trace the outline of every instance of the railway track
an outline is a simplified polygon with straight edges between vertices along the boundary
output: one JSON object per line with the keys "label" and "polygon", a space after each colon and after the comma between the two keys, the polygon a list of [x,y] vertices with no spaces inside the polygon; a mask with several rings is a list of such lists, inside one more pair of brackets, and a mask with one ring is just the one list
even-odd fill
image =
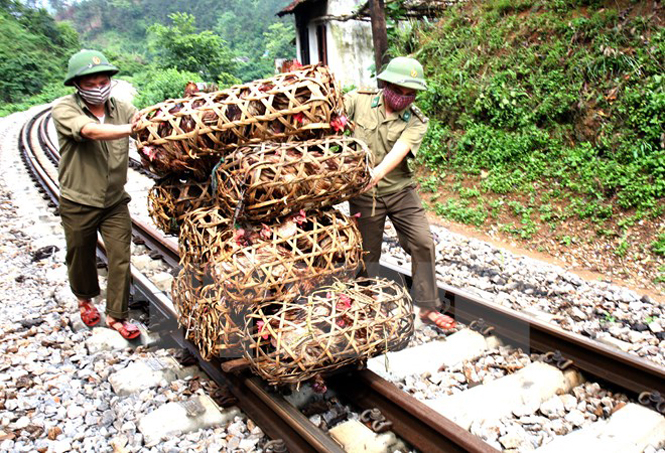
{"label": "railway track", "polygon": [[[586,376],[612,388],[623,391],[634,398],[663,412],[665,405],[660,403],[659,395],[665,394],[665,370],[653,363],[542,322],[450,287],[440,286],[440,297],[449,303],[451,312],[458,321],[473,325],[484,334],[491,334],[514,347],[543,354],[551,364],[579,369]],[[162,327],[166,325],[172,340],[197,358],[199,365],[211,379],[230,390],[237,400],[239,407],[273,439],[281,441],[289,451],[343,451],[339,444],[278,393],[273,392],[246,371],[224,373],[222,364],[219,360],[203,361],[195,347],[185,339],[177,327],[175,311],[169,295],[159,290],[149,279],[133,268],[134,291],[149,302],[151,313],[156,313]],[[372,371],[366,369],[339,375],[331,380],[336,393],[354,403],[360,410],[377,409],[392,423],[391,430],[419,451],[462,451],[487,452],[496,450],[428,405],[414,398]],[[20,133],[19,146],[26,166],[50,204],[57,205],[58,190],[54,169],[42,164],[46,158],[52,167],[57,166],[58,153],[48,133],[49,109],[44,109],[26,123]],[[178,244],[173,238],[166,238],[153,227],[136,219],[133,223],[133,237],[155,252],[172,268],[178,267]],[[382,270],[384,276],[408,285],[411,279],[407,270],[383,263]],[[104,257],[103,246],[100,242],[99,256]]]}

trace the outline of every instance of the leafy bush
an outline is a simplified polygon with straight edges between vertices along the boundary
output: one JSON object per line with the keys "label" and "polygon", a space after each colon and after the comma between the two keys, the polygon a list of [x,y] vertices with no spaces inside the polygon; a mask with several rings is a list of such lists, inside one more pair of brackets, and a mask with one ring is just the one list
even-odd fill
{"label": "leafy bush", "polygon": [[472,176],[484,172],[481,189],[500,194],[530,191],[535,180],[560,196],[563,190],[583,202],[576,215],[598,221],[612,217],[616,209],[657,212],[665,194],[665,87],[662,64],[665,59],[665,33],[653,16],[631,16],[619,13],[613,6],[599,0],[487,0],[448,8],[434,27],[421,28],[411,27],[393,35],[391,53],[395,55],[413,51],[424,65],[430,88],[418,96],[418,103],[432,120],[417,160],[431,169],[452,169]]}
{"label": "leafy bush", "polygon": [[173,69],[164,69],[152,68],[149,70],[138,74],[131,80],[138,92],[138,94],[134,101],[135,106],[140,109],[153,105],[168,99],[179,98],[183,96],[185,87],[189,81],[197,82],[201,82],[200,76],[195,73]]}
{"label": "leafy bush", "polygon": [[[33,96],[37,95],[51,83],[62,82],[66,71],[68,57],[78,49],[78,35],[68,24],[56,24],[55,20],[43,9],[30,8],[15,0],[5,0],[0,11],[0,102],[24,105],[31,105],[29,99]],[[8,111],[15,107],[5,106],[3,110]]]}
{"label": "leafy bush", "polygon": [[225,79],[235,71],[236,61],[226,42],[218,35],[208,30],[196,34],[195,17],[185,13],[175,13],[169,16],[173,23],[170,27],[159,24],[153,24],[148,30],[150,48],[157,56],[156,60],[161,68],[175,68],[179,70],[200,73],[203,78],[209,81],[216,81],[221,78]]}
{"label": "leafy bush", "polygon": [[21,102],[16,103],[0,104],[0,117],[3,117],[15,112],[24,111],[34,106],[49,103],[60,97],[70,94],[74,92],[73,88],[64,86],[62,82],[58,81],[49,84],[45,86],[40,94],[27,97]]}
{"label": "leafy bush", "polygon": [[463,223],[479,226],[484,223],[488,215],[487,211],[483,206],[473,207],[468,200],[462,200],[460,201],[451,199],[443,203],[436,203],[435,208],[435,212],[440,216]]}

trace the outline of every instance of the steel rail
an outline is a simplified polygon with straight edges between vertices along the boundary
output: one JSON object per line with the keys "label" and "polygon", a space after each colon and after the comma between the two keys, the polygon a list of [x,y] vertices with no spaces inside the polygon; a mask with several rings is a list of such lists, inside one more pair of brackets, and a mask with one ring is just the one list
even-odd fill
{"label": "steel rail", "polygon": [[[580,370],[636,395],[647,390],[665,393],[665,369],[653,363],[556,327],[494,303],[482,300],[476,296],[446,285],[439,285],[440,298],[450,303],[450,312],[459,321],[467,323],[481,319],[494,328],[492,333],[507,340],[514,345],[540,352],[560,351],[566,359],[570,359]],[[423,451],[469,451],[488,452],[494,449],[425,405],[367,369],[346,378],[336,377],[332,378],[342,392],[361,407],[378,407],[394,424],[393,431]],[[172,239],[161,241],[162,234],[151,227],[135,221],[139,235],[151,247],[157,247],[168,262],[178,261],[177,242]],[[382,262],[381,274],[403,284],[410,285],[410,272],[405,268]],[[210,371],[228,379],[229,375],[222,373],[218,362],[214,365],[200,360]],[[242,387],[242,383],[236,383],[231,389],[247,398],[248,386]],[[183,344],[193,353],[199,355],[194,346],[182,339]],[[175,316],[172,308],[164,310],[164,317]],[[271,399],[264,393],[263,398],[264,404]],[[237,375],[234,379],[252,379]],[[260,385],[254,384],[249,386],[256,390]]]}
{"label": "steel rail", "polygon": [[496,449],[491,446],[450,420],[368,369],[366,369],[343,375],[334,376],[330,381],[331,388],[344,395],[350,401],[362,407],[379,409],[385,418],[393,422],[391,430],[422,452],[439,452],[443,453],[454,452],[497,453]]}
{"label": "steel rail", "polygon": [[[174,329],[169,335],[181,348],[186,349],[196,357],[199,365],[217,385],[227,387],[238,400],[238,406],[263,429],[270,438],[283,440],[289,451],[306,453],[318,451],[322,452],[343,453],[343,449],[331,438],[324,433],[289,403],[280,396],[271,394],[258,383],[256,378],[248,376],[235,376],[222,373],[219,360],[205,361],[200,355],[197,348],[184,338],[181,329]],[[19,147],[26,165],[56,205],[59,200],[59,191],[57,185],[39,165],[34,157],[29,155],[32,145],[30,135],[36,122],[51,109],[47,109],[32,118],[22,127],[19,139]],[[169,297],[132,266],[132,277],[134,286],[162,315],[166,319],[175,323],[177,318],[175,310]],[[170,240],[163,245],[155,229],[133,219],[133,233],[141,238],[150,237],[150,245],[160,245],[159,249],[168,263],[174,260],[177,267],[177,242]],[[98,256],[105,260],[106,254],[103,242],[98,239]],[[45,147],[50,139],[42,135],[40,139],[40,146]],[[40,131],[43,135],[47,129],[40,127]]]}
{"label": "steel rail", "polygon": [[[665,395],[665,369],[652,362],[602,344],[587,338],[525,315],[495,303],[483,300],[473,295],[447,285],[439,284],[439,294],[442,301],[447,301],[450,305],[450,311],[456,320],[467,323],[481,319],[494,329],[492,333],[507,340],[510,344],[543,353],[559,350],[565,358],[573,361],[573,365],[592,376],[622,389],[634,395],[647,391],[657,391]],[[382,275],[393,280],[410,284],[410,270],[384,262],[381,267]]]}

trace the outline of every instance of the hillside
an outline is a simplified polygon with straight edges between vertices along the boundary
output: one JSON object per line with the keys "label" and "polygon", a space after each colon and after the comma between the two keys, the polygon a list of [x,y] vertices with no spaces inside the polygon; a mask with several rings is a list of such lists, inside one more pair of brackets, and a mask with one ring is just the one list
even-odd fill
{"label": "hillside", "polygon": [[[28,98],[42,95],[46,98],[63,94],[62,86],[63,68],[72,52],[79,48],[78,35],[68,24],[57,23],[45,10],[26,7],[16,0],[0,0],[0,116],[6,103],[16,103],[29,105]],[[33,103],[42,100],[38,98]]]}
{"label": "hillside", "polygon": [[427,139],[417,158],[420,187],[432,211],[445,220],[474,226],[480,231],[559,258],[570,265],[625,280],[636,286],[665,291],[665,73],[665,37],[662,3],[649,1],[527,0],[471,1],[447,10],[437,22],[420,22],[394,36],[392,54],[410,53],[425,63],[430,89],[419,97],[419,104],[432,119]]}
{"label": "hillside", "polygon": [[296,54],[290,45],[291,39],[296,39],[289,20],[284,21],[276,17],[276,13],[284,6],[285,0],[177,0],[166,2],[162,0],[83,0],[79,2],[57,8],[57,20],[71,22],[80,35],[84,45],[105,50],[112,56],[125,60],[137,60],[143,63],[153,62],[161,56],[151,41],[151,31],[157,26],[168,26],[173,24],[173,14],[186,14],[194,18],[194,33],[211,32],[222,39],[218,44],[229,50],[233,56],[242,62],[232,73],[240,80],[251,80],[273,72],[272,58],[263,58],[271,49],[271,35],[278,29],[289,49],[280,49],[288,58]]}

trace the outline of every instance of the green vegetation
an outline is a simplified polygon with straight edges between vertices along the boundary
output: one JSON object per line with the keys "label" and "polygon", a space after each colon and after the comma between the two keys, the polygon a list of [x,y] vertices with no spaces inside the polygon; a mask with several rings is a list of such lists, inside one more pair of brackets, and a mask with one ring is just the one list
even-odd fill
{"label": "green vegetation", "polygon": [[0,116],[23,109],[66,93],[62,83],[64,75],[62,68],[70,54],[79,48],[78,36],[70,25],[57,23],[46,11],[29,8],[14,0],[0,0]]}
{"label": "green vegetation", "polygon": [[665,256],[665,233],[661,233],[663,234],[659,234],[655,241],[651,244],[651,248],[653,252],[657,255],[661,256]]}
{"label": "green vegetation", "polygon": [[465,200],[460,201],[452,199],[448,199],[445,203],[436,203],[435,208],[435,212],[439,215],[462,223],[466,223],[478,226],[483,224],[488,215],[486,210],[483,206],[475,207],[471,207],[469,201]]}
{"label": "green vegetation", "polygon": [[130,80],[138,90],[137,107],[144,107],[171,97],[180,97],[188,80],[217,83],[221,87],[271,75],[274,71],[275,58],[295,58],[295,33],[291,18],[281,20],[274,15],[286,4],[281,0],[178,0],[167,2],[159,0],[83,0],[79,2],[48,0],[56,15],[57,21],[45,10],[34,7],[35,2],[22,3],[17,0],[0,0],[0,116],[47,102],[72,91],[61,85],[69,56],[83,47],[101,50],[120,70],[118,77]]}
{"label": "green vegetation", "polygon": [[[510,205],[490,205],[492,218],[511,211],[520,219],[520,226],[508,225],[503,229],[526,239],[538,231],[536,220],[545,222],[552,228],[567,218],[585,219],[600,225],[634,215],[653,220],[664,213],[665,181],[665,32],[654,16],[649,2],[626,2],[620,11],[617,2],[576,0],[479,0],[448,9],[437,23],[421,22],[393,35],[392,54],[410,53],[423,61],[431,89],[419,95],[419,105],[431,118],[430,129],[417,159],[434,173],[442,171],[464,175],[467,181],[479,184],[473,198],[460,192],[461,199],[472,200],[481,212],[488,200],[503,195],[528,195],[534,201],[520,211]],[[448,201],[447,208],[436,211],[461,222],[479,223],[479,216],[462,216]],[[620,245],[616,253],[626,255],[626,246]],[[660,239],[653,249],[662,251]],[[467,204],[463,210],[470,211],[475,205]]]}

